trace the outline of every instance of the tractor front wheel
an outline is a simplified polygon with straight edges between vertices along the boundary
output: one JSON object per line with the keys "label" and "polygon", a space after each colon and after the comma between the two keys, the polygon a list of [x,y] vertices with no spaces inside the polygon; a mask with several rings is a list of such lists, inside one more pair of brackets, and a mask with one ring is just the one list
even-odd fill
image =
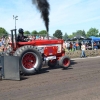
{"label": "tractor front wheel", "polygon": [[70,58],[68,56],[64,56],[62,57],[61,57],[59,61],[59,65],[65,69],[67,69],[70,65]]}

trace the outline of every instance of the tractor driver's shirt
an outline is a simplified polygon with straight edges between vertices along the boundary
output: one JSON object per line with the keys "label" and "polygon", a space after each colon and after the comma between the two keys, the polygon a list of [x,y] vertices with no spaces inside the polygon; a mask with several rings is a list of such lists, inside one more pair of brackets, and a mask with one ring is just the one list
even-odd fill
{"label": "tractor driver's shirt", "polygon": [[24,39],[27,38],[27,37],[22,34],[19,34],[17,40],[17,42],[26,42],[28,41]]}

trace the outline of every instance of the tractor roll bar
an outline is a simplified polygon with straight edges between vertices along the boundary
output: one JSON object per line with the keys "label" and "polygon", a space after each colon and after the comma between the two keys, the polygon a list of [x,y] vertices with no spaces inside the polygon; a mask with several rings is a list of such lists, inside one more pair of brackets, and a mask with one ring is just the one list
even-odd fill
{"label": "tractor roll bar", "polygon": [[[16,47],[17,36],[16,33],[16,29],[12,29],[11,32],[11,38],[12,44],[12,48]],[[14,41],[14,36],[13,32],[15,32],[15,39]],[[15,41],[15,46],[14,44]]]}

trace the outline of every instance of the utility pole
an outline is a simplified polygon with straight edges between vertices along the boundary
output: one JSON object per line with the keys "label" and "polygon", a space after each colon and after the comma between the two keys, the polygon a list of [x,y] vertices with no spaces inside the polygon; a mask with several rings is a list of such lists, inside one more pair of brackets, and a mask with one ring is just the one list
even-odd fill
{"label": "utility pole", "polygon": [[13,18],[15,21],[15,31],[16,29],[16,20],[19,20],[17,19],[18,17],[19,16],[14,16],[13,14]]}
{"label": "utility pole", "polygon": [[14,28],[15,34],[15,41],[17,41],[17,36],[16,29],[17,31],[16,26],[16,20],[19,20],[17,19],[18,17],[19,16],[14,16],[13,14],[13,18],[15,21],[15,30]]}

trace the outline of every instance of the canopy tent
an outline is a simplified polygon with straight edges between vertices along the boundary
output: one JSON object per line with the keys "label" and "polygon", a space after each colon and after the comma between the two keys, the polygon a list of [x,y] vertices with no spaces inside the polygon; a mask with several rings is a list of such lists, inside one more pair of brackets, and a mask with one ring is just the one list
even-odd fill
{"label": "canopy tent", "polygon": [[67,37],[66,41],[72,41],[72,39],[68,38]]}
{"label": "canopy tent", "polygon": [[82,36],[76,36],[71,39],[73,40],[84,40],[86,38]]}
{"label": "canopy tent", "polygon": [[100,37],[91,36],[88,38],[91,38],[92,48],[93,50],[94,46],[93,43],[96,42],[100,41]]}
{"label": "canopy tent", "polygon": [[98,37],[92,36],[88,38],[92,39],[93,42],[98,41],[100,41],[100,37]]}
{"label": "canopy tent", "polygon": [[89,41],[93,39],[90,38],[86,38],[83,40],[88,40]]}
{"label": "canopy tent", "polygon": [[66,39],[66,41],[75,41],[84,40],[86,38],[82,36],[75,36],[72,38]]}

